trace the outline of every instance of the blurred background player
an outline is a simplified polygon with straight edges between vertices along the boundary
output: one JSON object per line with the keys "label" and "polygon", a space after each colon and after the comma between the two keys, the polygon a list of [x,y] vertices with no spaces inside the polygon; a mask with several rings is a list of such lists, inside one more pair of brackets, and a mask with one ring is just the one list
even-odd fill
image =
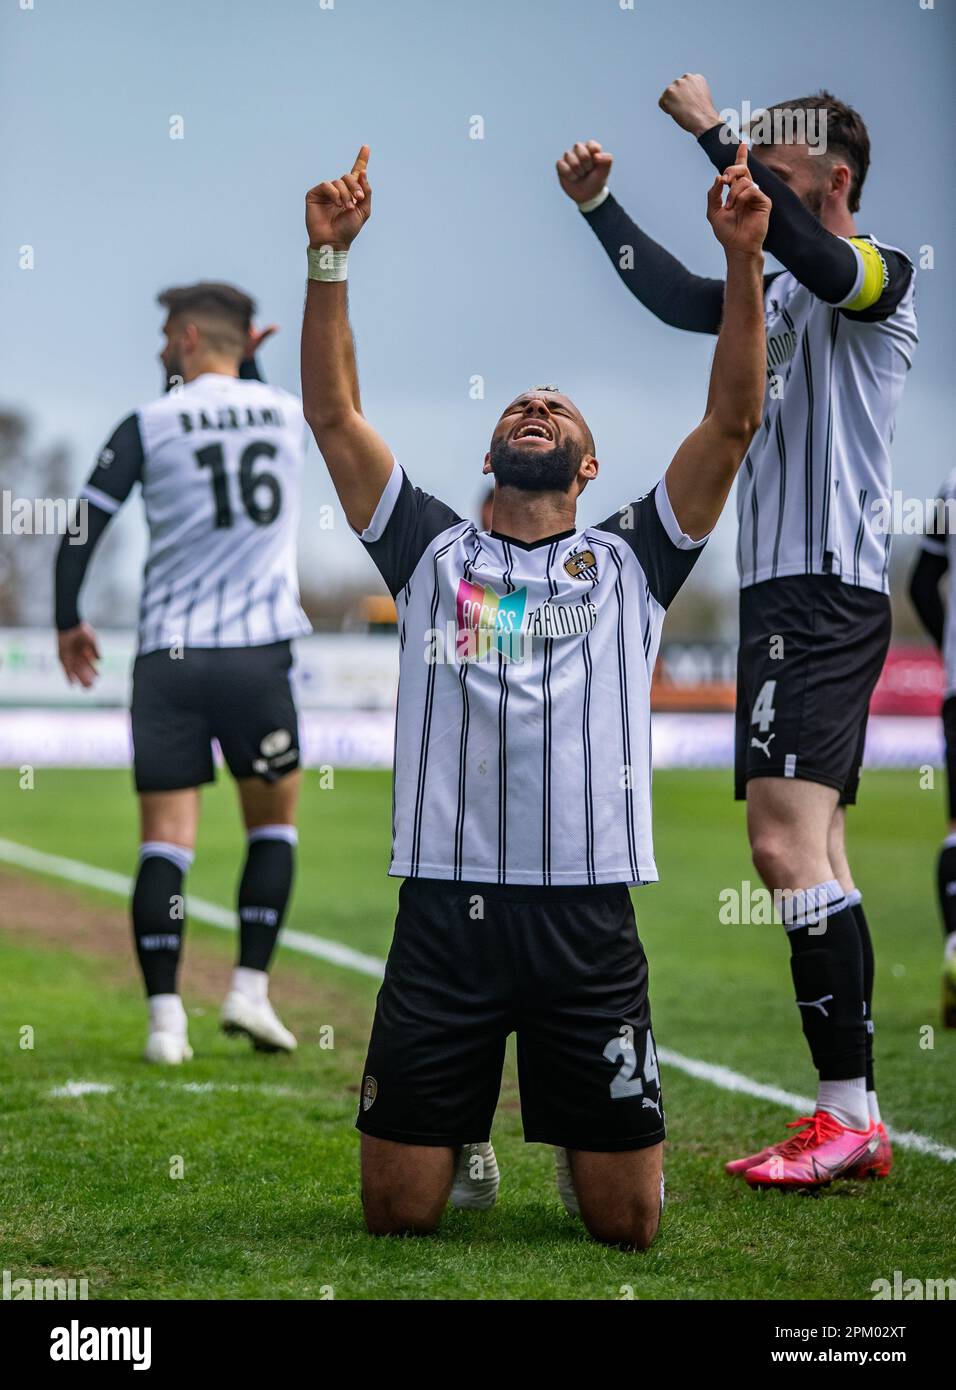
{"label": "blurred background player", "polygon": [[727,294],[705,416],[680,447],[655,489],[596,526],[582,529],[576,518],[578,496],[598,471],[593,435],[577,407],[554,386],[536,386],[512,401],[496,423],[482,472],[494,478],[494,529],[484,531],[414,485],[362,412],[346,298],[347,251],[371,212],[364,145],[350,174],[308,192],[309,278],[302,338],[304,408],[346,515],[397,600],[401,634],[401,676],[396,718],[392,874],[403,877],[395,931],[376,1008],[357,1121],[362,1134],[362,1192],[367,1228],[378,1235],[433,1232],[453,1191],[463,1157],[481,1159],[497,1104],[507,1035],[516,1032],[524,1138],[553,1145],[568,1166],[558,1169],[561,1195],[596,1240],[642,1250],[654,1239],[661,1211],[664,1118],[644,959],[627,885],[656,881],[650,799],[650,682],[666,609],[686,578],[718,517],[759,419],[765,354],[761,294],[768,198],[753,187],[745,161],[713,181],[707,215],[727,257]]}
{"label": "blurred background player", "polygon": [[246,1034],[260,1050],[291,1052],[297,1045],[268,1000],[268,970],[291,891],[296,843],[295,814],[300,781],[297,715],[290,688],[291,639],[312,629],[299,604],[296,546],[305,425],[298,397],[258,380],[252,355],[271,330],[253,331],[254,301],[228,284],[201,283],[161,293],[167,394],[134,411],[116,427],[80,495],[88,520],[86,543],[60,545],[54,581],[60,661],[69,680],[90,688],[96,680],[99,653],[95,633],[78,612],[79,593],[95,544],[137,483],[142,489],[150,541],[141,599],[131,710],[134,769],[140,808],[141,848],[131,908],[135,944],[149,1002],[148,1061],[177,1064],[192,1057],[177,980],[184,924],[183,882],[192,861],[200,812],[199,787],[215,779],[212,742],[215,737],[237,785],[248,845],[238,891],[239,957],[220,1017],[224,1032]]}
{"label": "blurred background player", "polygon": [[[795,1137],[726,1165],[755,1185],[813,1185],[838,1176],[887,1175],[892,1155],[876,1097],[872,1039],[873,947],[860,895],[847,862],[844,834],[845,806],[855,803],[870,699],[889,647],[891,620],[887,578],[890,536],[877,521],[891,501],[890,445],[896,412],[916,342],[912,265],[902,252],[857,231],[854,219],[870,160],[869,135],[858,113],[825,92],[770,108],[770,135],[749,167],[773,204],[766,247],[787,269],[765,276],[767,384],[762,427],[751,444],[738,480],[740,611],[736,746],[736,797],[745,800],[753,861],[768,889],[802,893],[784,912],[798,1007],[819,1080],[815,1115],[795,1123]],[[724,281],[694,275],[637,227],[606,187],[613,157],[591,140],[568,149],[556,165],[561,185],[588,220],[630,291],[664,322],[695,332],[717,333],[724,307]],[[659,105],[694,136],[719,170],[733,164],[737,139],[721,120],[703,76],[687,74],[666,89]]]}
{"label": "blurred background player", "polygon": [[[956,474],[954,470],[941,489],[934,521],[923,540],[910,580],[910,596],[921,622],[943,656],[945,671],[945,688],[942,717],[946,756],[949,826],[937,861],[937,890],[945,940],[944,949],[942,1014],[945,1028],[956,1028],[956,552],[956,528],[950,516],[956,505]],[[940,582],[948,570],[948,590],[945,605],[940,593]]]}

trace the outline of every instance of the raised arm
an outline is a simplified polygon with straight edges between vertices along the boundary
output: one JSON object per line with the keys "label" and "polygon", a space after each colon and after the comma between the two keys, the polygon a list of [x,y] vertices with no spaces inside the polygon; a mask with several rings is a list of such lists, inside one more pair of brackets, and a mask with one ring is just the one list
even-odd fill
{"label": "raised arm", "polygon": [[695,275],[640,228],[614,198],[606,185],[614,157],[596,141],[578,142],[557,161],[556,167],[561,187],[579,209],[599,239],[624,284],[646,308],[665,323],[688,331],[716,334],[720,326],[724,293],[724,280]]}
{"label": "raised arm", "polygon": [[301,343],[302,395],[304,414],[322,454],[350,525],[360,533],[368,527],[394,467],[392,451],[362,415],[352,331],[348,318],[346,268],[348,249],[371,214],[371,191],[366,172],[370,149],[363,145],[350,173],[312,188],[306,196],[306,221],[309,240],[309,273]]}
{"label": "raised arm", "polygon": [[[751,154],[749,164],[754,179],[773,203],[765,246],[806,288],[825,302],[867,319],[887,318],[902,298],[913,272],[905,257],[875,246],[864,238],[847,238],[830,232],[777,173]],[[735,163],[736,141],[714,106],[707,80],[700,74],[686,74],[666,88],[658,103],[681,127],[693,135],[720,173]]]}
{"label": "raised arm", "polygon": [[[685,534],[696,540],[708,534],[716,523],[761,417],[766,369],[763,294],[763,245],[771,206],[769,198],[755,186],[747,167],[747,147],[740,145],[737,164],[717,177],[708,194],[707,217],[726,254],[727,272],[723,320],[713,360],[705,418],[679,448],[665,475],[667,493],[677,521]],[[727,188],[727,201],[723,203],[723,188]]]}

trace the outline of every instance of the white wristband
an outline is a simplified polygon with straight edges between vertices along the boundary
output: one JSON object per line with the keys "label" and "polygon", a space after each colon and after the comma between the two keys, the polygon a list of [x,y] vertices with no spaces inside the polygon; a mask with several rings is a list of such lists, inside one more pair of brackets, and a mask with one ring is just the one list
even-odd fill
{"label": "white wristband", "polygon": [[328,244],[318,247],[309,247],[307,252],[308,266],[308,279],[327,282],[347,281],[347,272],[348,250],[337,250]]}
{"label": "white wristband", "polygon": [[579,210],[582,214],[589,213],[595,210],[604,203],[610,194],[610,190],[607,184],[606,184],[595,197],[579,204]]}

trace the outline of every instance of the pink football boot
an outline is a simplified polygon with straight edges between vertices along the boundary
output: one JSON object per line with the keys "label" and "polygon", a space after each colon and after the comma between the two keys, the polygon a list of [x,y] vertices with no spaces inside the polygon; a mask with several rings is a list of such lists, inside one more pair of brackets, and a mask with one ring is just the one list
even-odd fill
{"label": "pink football boot", "polygon": [[847,1129],[826,1111],[818,1111],[811,1117],[803,1117],[787,1124],[791,1128],[802,1127],[788,1144],[765,1160],[745,1170],[744,1176],[749,1185],[755,1187],[810,1188],[826,1185],[836,1178],[859,1176],[861,1166],[874,1160],[880,1147],[881,1139],[877,1126],[871,1123],[866,1131]]}

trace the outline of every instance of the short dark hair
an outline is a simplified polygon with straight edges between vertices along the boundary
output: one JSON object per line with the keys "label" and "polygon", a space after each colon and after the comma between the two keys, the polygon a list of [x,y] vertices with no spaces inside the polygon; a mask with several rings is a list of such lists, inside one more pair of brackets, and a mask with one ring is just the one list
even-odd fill
{"label": "short dark hair", "polygon": [[168,288],[157,296],[158,303],[167,310],[170,316],[195,314],[215,318],[235,329],[244,338],[248,331],[256,311],[255,301],[241,290],[229,284],[220,282],[199,282],[192,285]]}
{"label": "short dark hair", "polygon": [[768,108],[770,112],[805,111],[819,111],[823,113],[826,129],[826,154],[837,151],[846,158],[851,170],[851,180],[848,196],[848,208],[851,213],[859,212],[861,192],[870,165],[870,140],[866,125],[857,111],[822,88],[818,93],[784,102],[779,102]]}

